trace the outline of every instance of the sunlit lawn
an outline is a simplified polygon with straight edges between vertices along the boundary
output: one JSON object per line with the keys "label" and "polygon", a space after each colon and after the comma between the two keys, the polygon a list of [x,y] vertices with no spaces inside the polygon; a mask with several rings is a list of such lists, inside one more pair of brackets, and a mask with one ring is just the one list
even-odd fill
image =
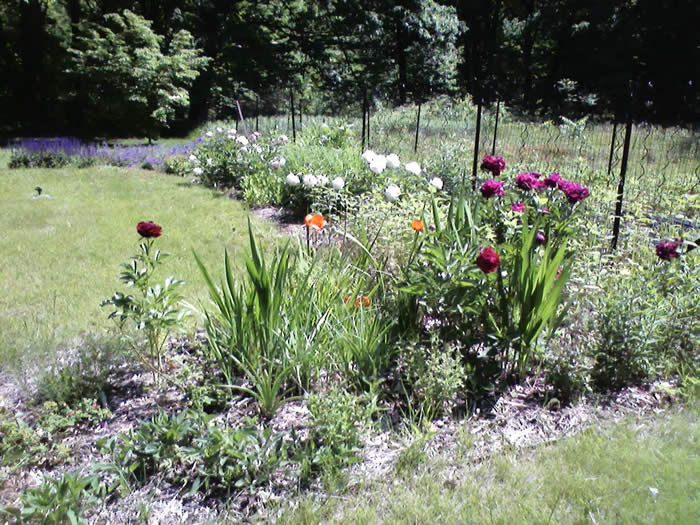
{"label": "sunlit lawn", "polygon": [[332,494],[328,497],[303,499],[296,510],[284,514],[281,523],[346,523],[361,524],[380,523],[503,524],[588,523],[609,524],[628,523],[685,524],[698,523],[700,518],[700,435],[696,406],[671,415],[667,413],[645,422],[631,418],[622,424],[586,431],[579,435],[548,446],[543,445],[523,453],[506,450],[475,466],[458,453],[440,461],[428,460],[403,475],[384,476],[360,489]]}
{"label": "sunlit lawn", "polygon": [[[156,242],[157,247],[171,254],[162,269],[161,280],[171,274],[186,281],[182,293],[192,304],[206,298],[206,293],[192,254],[193,248],[211,268],[222,267],[224,248],[239,256],[247,245],[246,207],[242,203],[184,180],[154,172],[100,167],[87,169],[23,170],[6,170],[6,153],[0,171],[0,254],[2,262],[0,266],[0,366],[19,351],[26,352],[39,340],[50,340],[48,346],[67,340],[86,330],[99,330],[108,325],[107,310],[100,307],[100,302],[122,286],[118,279],[121,263],[138,250],[139,239],[135,227],[140,220],[152,220],[163,226],[163,235]],[[258,224],[257,229],[271,234],[270,225]],[[43,187],[42,197],[34,198],[36,185]]]}

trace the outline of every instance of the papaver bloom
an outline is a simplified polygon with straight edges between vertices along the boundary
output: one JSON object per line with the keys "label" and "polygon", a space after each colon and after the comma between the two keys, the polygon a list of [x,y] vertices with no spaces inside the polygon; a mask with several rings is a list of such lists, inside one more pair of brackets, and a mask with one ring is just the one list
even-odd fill
{"label": "papaver bloom", "polygon": [[503,188],[503,182],[491,179],[484,182],[481,187],[480,190],[483,197],[488,198],[495,196],[502,196],[506,194]]}
{"label": "papaver bloom", "polygon": [[286,177],[286,183],[291,186],[298,186],[300,183],[300,178],[296,175],[293,173],[289,173]]}
{"label": "papaver bloom", "polygon": [[281,168],[284,167],[286,163],[286,159],[283,157],[273,159],[270,163],[272,168],[276,170]]}
{"label": "papaver bloom", "polygon": [[480,251],[476,261],[477,266],[485,273],[491,273],[497,270],[500,264],[500,258],[498,253],[491,247],[486,247]]}
{"label": "papaver bloom", "polygon": [[340,177],[337,177],[332,180],[331,184],[333,188],[334,189],[338,191],[342,190],[344,187],[345,183],[344,179]]}
{"label": "papaver bloom", "polygon": [[145,238],[154,238],[159,237],[162,233],[162,227],[153,222],[149,221],[146,221],[137,223],[137,233],[141,236]]}
{"label": "papaver bloom", "polygon": [[362,155],[361,157],[367,164],[371,164],[377,155],[374,151],[370,150],[366,150]]}
{"label": "papaver bloom", "polygon": [[321,186],[327,186],[329,182],[329,180],[327,176],[323,175],[318,175],[317,178],[318,184]]}
{"label": "papaver bloom", "polygon": [[414,231],[418,232],[422,232],[424,229],[424,225],[423,221],[416,219],[411,222],[411,227]]}
{"label": "papaver bloom", "polygon": [[670,261],[671,259],[681,257],[677,250],[681,243],[676,241],[670,240],[672,241],[665,241],[659,242],[656,246],[656,255],[661,259]]}
{"label": "papaver bloom", "polygon": [[527,190],[538,189],[545,187],[545,185],[542,181],[538,180],[540,175],[540,174],[532,172],[534,173],[521,173],[517,175],[515,181],[517,187],[523,190]]}
{"label": "papaver bloom", "polygon": [[375,155],[375,156],[370,163],[369,167],[372,172],[376,174],[380,174],[386,169],[387,165],[387,158],[383,155]]}
{"label": "papaver bloom", "polygon": [[494,177],[499,176],[501,172],[505,170],[506,164],[503,158],[501,157],[490,155],[486,155],[482,161],[481,168],[482,170],[491,172]]}
{"label": "papaver bloom", "polygon": [[306,227],[312,229],[316,231],[320,231],[326,226],[327,222],[325,218],[320,214],[307,214],[304,221]]}
{"label": "papaver bloom", "polygon": [[308,174],[303,176],[302,181],[303,186],[307,188],[311,188],[316,186],[318,184],[318,180],[316,176],[311,174]]}
{"label": "papaver bloom", "polygon": [[357,308],[364,307],[366,308],[371,306],[371,299],[367,296],[361,296],[355,299],[355,305]]}
{"label": "papaver bloom", "polygon": [[511,205],[511,211],[519,213],[525,212],[524,211],[526,207],[524,203],[522,202],[516,202]]}
{"label": "papaver bloom", "polygon": [[204,172],[202,168],[200,167],[195,167],[193,170],[194,175],[197,176],[201,176]]}

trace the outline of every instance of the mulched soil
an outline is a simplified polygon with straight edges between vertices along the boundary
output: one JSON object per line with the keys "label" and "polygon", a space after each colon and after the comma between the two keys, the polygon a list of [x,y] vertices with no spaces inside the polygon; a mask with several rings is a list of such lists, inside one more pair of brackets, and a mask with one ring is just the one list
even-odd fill
{"label": "mulched soil", "polygon": [[[559,407],[557,402],[546,400],[547,386],[540,377],[531,377],[521,384],[514,386],[491,403],[461,419],[446,418],[433,422],[432,436],[423,447],[428,456],[457,454],[460,443],[460,432],[470,434],[470,449],[461,453],[464,462],[481,462],[504,449],[523,449],[565,438],[591,426],[608,425],[630,415],[652,417],[678,401],[668,394],[675,385],[660,382],[626,389],[604,396],[584,398],[570,406]],[[43,475],[57,476],[66,471],[88,473],[92,465],[107,459],[97,450],[97,440],[134,429],[138,422],[149,418],[159,409],[174,413],[186,408],[186,397],[175,388],[153,388],[151,375],[127,368],[117,377],[115,391],[110,400],[112,417],[93,427],[76,427],[62,441],[71,451],[66,462],[52,469],[30,468],[11,473],[9,465],[1,468],[0,503],[16,503],[20,490],[39,484]],[[253,494],[240,490],[223,505],[218,501],[205,499],[199,494],[183,496],[178,489],[160,481],[156,477],[140,489],[90,512],[89,522],[98,524],[127,523],[212,523],[222,511],[233,521],[244,521],[255,515],[264,515],[268,502],[290,501],[296,492],[296,486],[283,472],[269,486]],[[373,429],[365,434],[359,462],[346,470],[349,487],[385,478],[394,470],[401,451],[411,444],[410,438],[402,437],[401,433]],[[286,403],[269,423],[276,431],[288,432],[293,428],[301,437],[308,436],[309,413],[304,400]],[[7,378],[0,382],[0,406],[14,413],[30,414],[32,408],[27,405],[28,397]],[[233,426],[256,413],[255,403],[249,398],[239,398],[228,403],[217,419]],[[186,339],[171,342],[170,355],[174,356],[174,372],[194,358]],[[321,486],[313,486],[307,490],[322,496]],[[150,509],[146,520],[144,508]]]}

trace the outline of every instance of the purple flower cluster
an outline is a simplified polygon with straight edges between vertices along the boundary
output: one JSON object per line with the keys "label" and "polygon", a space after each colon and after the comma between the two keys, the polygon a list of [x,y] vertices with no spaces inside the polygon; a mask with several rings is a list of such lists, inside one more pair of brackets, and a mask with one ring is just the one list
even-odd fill
{"label": "purple flower cluster", "polygon": [[482,159],[481,169],[485,171],[489,171],[494,177],[498,177],[501,172],[505,170],[506,166],[505,160],[501,157],[491,155],[487,155]]}
{"label": "purple flower cluster", "polygon": [[495,196],[499,197],[505,195],[505,190],[503,189],[504,183],[497,180],[491,179],[484,182],[481,187],[480,190],[483,197],[488,198]]}
{"label": "purple flower cluster", "polygon": [[553,173],[544,179],[540,180],[541,174],[533,172],[531,173],[521,173],[516,176],[515,181],[517,187],[526,191],[547,188],[557,188],[564,193],[569,203],[574,204],[585,200],[590,194],[589,189],[582,185],[563,179],[559,173]]}
{"label": "purple flower cluster", "polygon": [[665,241],[659,242],[656,246],[656,255],[661,259],[669,261],[680,256],[677,250],[680,245],[680,241]]}
{"label": "purple flower cluster", "polygon": [[187,144],[172,146],[150,145],[127,145],[119,144],[115,145],[90,143],[83,143],[79,139],[71,137],[56,137],[54,138],[29,138],[20,140],[12,144],[13,149],[22,150],[30,154],[62,154],[76,160],[79,165],[88,161],[124,167],[137,168],[165,169],[166,159],[175,156],[188,156],[202,140],[201,138]]}

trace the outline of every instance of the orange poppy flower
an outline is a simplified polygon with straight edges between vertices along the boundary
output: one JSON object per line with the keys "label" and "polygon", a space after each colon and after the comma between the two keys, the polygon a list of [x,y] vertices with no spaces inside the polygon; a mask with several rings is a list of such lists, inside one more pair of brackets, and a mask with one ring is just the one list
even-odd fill
{"label": "orange poppy flower", "polygon": [[424,229],[424,225],[423,221],[416,219],[411,222],[411,227],[414,231],[418,232],[422,232]]}
{"label": "orange poppy flower", "polygon": [[367,296],[362,296],[357,298],[355,302],[355,306],[358,308],[363,307],[370,307],[371,305],[371,299]]}
{"label": "orange poppy flower", "polygon": [[322,230],[326,226],[327,222],[326,219],[320,214],[309,214],[305,217],[304,222],[306,227],[318,231]]}

